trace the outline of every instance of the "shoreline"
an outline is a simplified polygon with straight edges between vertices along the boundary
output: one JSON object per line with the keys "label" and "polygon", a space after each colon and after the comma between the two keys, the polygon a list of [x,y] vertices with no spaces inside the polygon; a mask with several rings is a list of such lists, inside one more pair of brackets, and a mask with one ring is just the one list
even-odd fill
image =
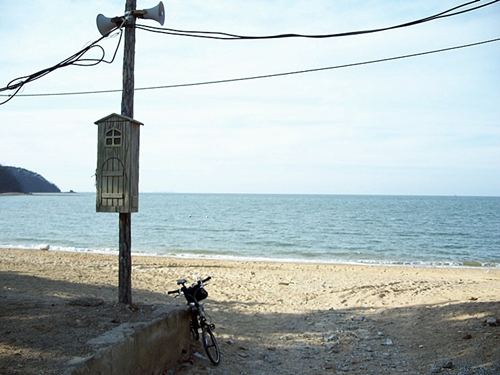
{"label": "shoreline", "polygon": [[[446,262],[424,263],[414,263],[407,261],[379,261],[337,261],[305,260],[293,258],[273,258],[251,257],[212,256],[201,255],[180,255],[136,252],[132,252],[132,257],[155,257],[171,259],[202,260],[216,261],[245,262],[280,263],[331,265],[347,266],[351,265],[373,267],[397,267],[420,268],[459,269],[500,270],[500,263],[495,265],[487,264],[481,264],[478,262],[468,262],[474,264],[450,264]],[[83,247],[81,251],[77,248],[64,248],[52,247],[46,244],[40,244],[35,247],[14,247],[0,246],[0,250],[48,251],[55,252],[83,254],[92,254],[118,256],[118,250],[108,251],[90,250]]]}
{"label": "shoreline", "polygon": [[[194,195],[177,197],[160,194],[145,196],[141,203],[141,212],[133,215],[132,236],[132,252],[136,255],[151,255],[181,258],[308,263],[373,265],[378,266],[485,268],[500,269],[500,258],[498,251],[499,200],[474,201],[466,199],[449,201],[439,198],[421,198],[417,199],[393,198],[376,199],[371,197],[308,197],[290,198],[282,197],[266,198],[253,195],[246,197],[205,197]],[[4,232],[0,239],[0,247],[25,248],[36,249],[39,244],[49,244],[52,250],[109,253],[118,251],[119,244],[117,215],[96,213],[92,195],[76,194],[68,199],[41,197],[33,201],[22,199],[5,200],[5,213],[0,220]]]}

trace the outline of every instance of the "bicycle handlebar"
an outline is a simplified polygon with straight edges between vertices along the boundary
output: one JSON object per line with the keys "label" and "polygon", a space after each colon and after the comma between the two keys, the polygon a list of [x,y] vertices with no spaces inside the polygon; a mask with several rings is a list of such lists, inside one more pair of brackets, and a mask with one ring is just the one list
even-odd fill
{"label": "bicycle handlebar", "polygon": [[[177,294],[181,295],[182,288],[179,289],[170,291],[167,291],[167,294]],[[202,284],[210,280],[211,280],[211,276],[206,277],[208,278],[198,280],[199,285],[201,282]],[[186,282],[184,281],[186,280],[182,279],[183,282]],[[184,283],[183,286],[184,288]]]}

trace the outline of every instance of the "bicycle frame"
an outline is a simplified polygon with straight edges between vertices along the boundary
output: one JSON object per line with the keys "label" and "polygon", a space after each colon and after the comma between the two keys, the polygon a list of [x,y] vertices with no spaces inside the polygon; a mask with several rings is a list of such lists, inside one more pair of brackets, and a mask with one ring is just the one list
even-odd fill
{"label": "bicycle frame", "polygon": [[[176,294],[176,296],[184,296],[191,310],[191,317],[190,330],[194,340],[199,340],[199,329],[201,329],[202,343],[209,359],[213,364],[218,365],[220,362],[220,351],[215,337],[212,332],[215,328],[214,324],[208,322],[207,318],[204,311],[204,307],[196,298],[196,293],[204,289],[204,283],[212,278],[210,277],[203,280],[198,280],[197,284],[192,284],[190,288],[185,287],[186,279],[177,280],[177,284],[182,286],[180,289],[168,292],[168,294]],[[203,299],[209,294],[204,291],[201,295]]]}

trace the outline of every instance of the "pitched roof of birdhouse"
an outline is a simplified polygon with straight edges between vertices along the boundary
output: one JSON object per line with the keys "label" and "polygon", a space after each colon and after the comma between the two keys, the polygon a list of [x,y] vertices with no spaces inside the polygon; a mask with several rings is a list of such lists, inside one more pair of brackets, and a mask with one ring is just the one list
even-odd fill
{"label": "pitched roof of birdhouse", "polygon": [[115,117],[118,121],[123,121],[123,120],[131,122],[138,125],[144,125],[144,124],[138,121],[126,116],[121,115],[114,113],[111,114],[99,120],[95,121],[95,124],[98,125],[102,123],[113,121]]}

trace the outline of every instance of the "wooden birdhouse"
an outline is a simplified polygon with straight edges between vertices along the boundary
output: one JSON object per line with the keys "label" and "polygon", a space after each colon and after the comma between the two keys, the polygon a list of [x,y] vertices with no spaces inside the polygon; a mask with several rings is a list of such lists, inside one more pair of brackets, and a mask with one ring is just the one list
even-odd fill
{"label": "wooden birdhouse", "polygon": [[96,177],[96,212],[110,212],[123,213],[138,212],[139,183],[139,151],[140,129],[141,123],[131,118],[113,113],[95,122],[98,127],[98,145]]}

